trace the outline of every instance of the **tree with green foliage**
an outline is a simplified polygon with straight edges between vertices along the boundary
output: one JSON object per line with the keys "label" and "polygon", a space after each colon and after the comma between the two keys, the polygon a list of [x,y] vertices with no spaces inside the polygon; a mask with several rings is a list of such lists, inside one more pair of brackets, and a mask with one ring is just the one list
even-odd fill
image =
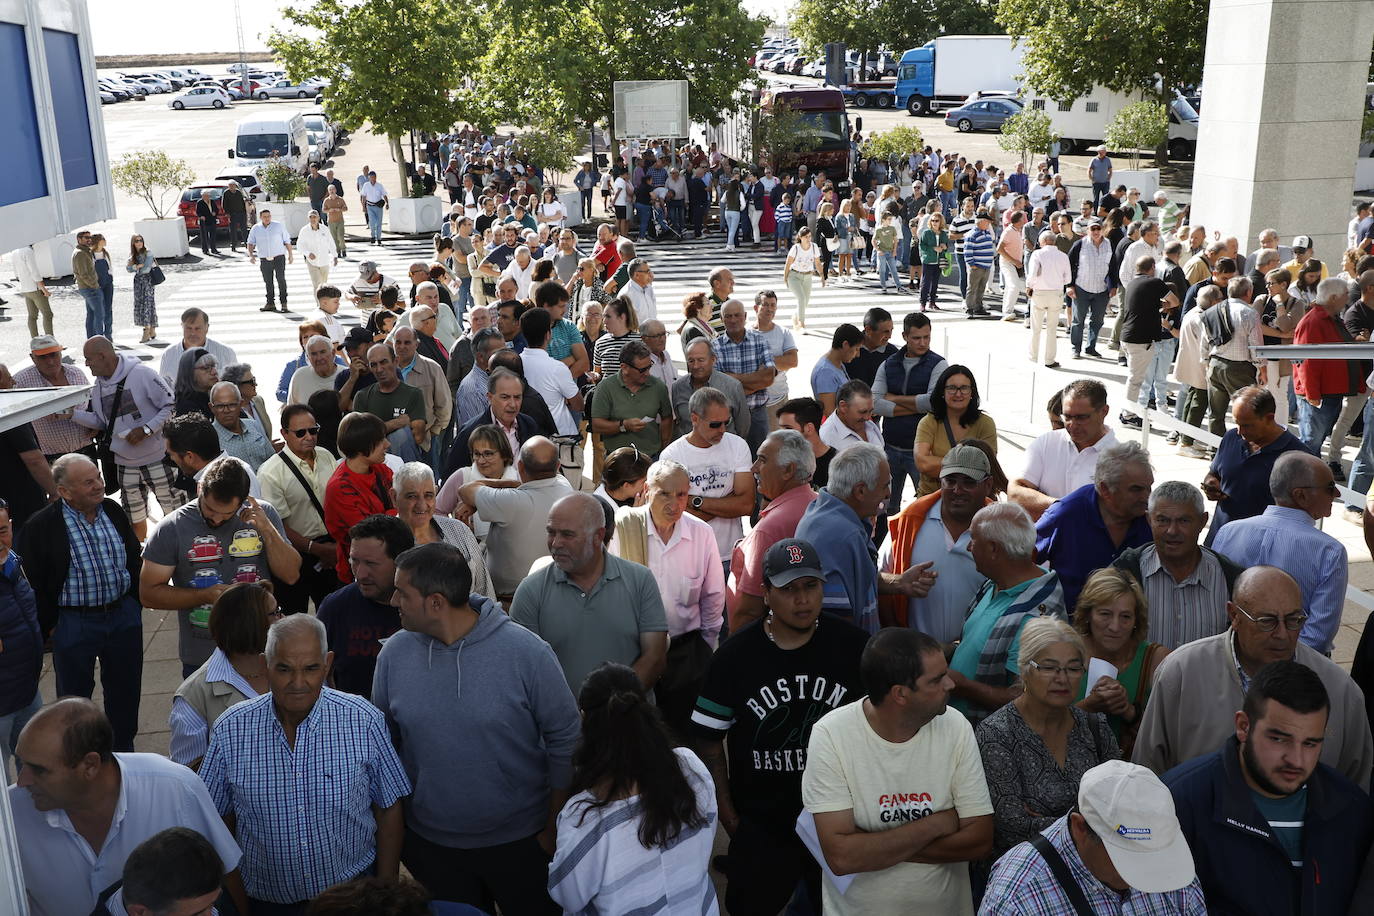
{"label": "tree with green foliage", "polygon": [[[1071,0],[999,0],[996,20],[1014,37],[1024,40],[1025,54],[1023,61],[1027,84],[1055,99],[1070,100],[1087,94],[1096,86],[1135,96],[1144,94],[1169,105],[1177,88],[1201,82],[1209,6],[1207,0],[1104,0],[1090,5]],[[1161,162],[1167,160],[1167,141],[1156,146],[1156,156]]]}
{"label": "tree with green foliage", "polygon": [[1132,170],[1139,167],[1139,150],[1144,149],[1154,149],[1167,141],[1169,121],[1167,108],[1161,103],[1150,101],[1140,101],[1121,108],[1107,125],[1104,138],[1110,149],[1130,151]]}
{"label": "tree with green foliage", "polygon": [[897,159],[904,159],[914,151],[920,151],[924,145],[924,139],[920,130],[913,126],[899,126],[867,137],[860,151],[864,157],[881,160],[887,162]]}
{"label": "tree with green foliage", "polygon": [[766,164],[778,170],[790,166],[789,157],[815,149],[820,141],[814,129],[801,113],[785,102],[776,102],[767,111],[758,111],[752,121],[752,130],[748,136],[741,138],[746,158],[761,167]]}
{"label": "tree with green foliage", "polygon": [[981,0],[834,0],[800,0],[792,15],[791,28],[808,54],[820,57],[826,42],[844,42],[849,49],[861,51],[864,62],[879,46],[886,46],[896,55],[945,34],[995,34],[1001,32],[995,20],[995,4]]}
{"label": "tree with green foliage", "polygon": [[723,113],[740,111],[749,101],[745,85],[754,75],[748,61],[761,40],[767,19],[747,13],[741,5],[703,0],[647,0],[632,5],[605,0],[550,0],[535,4],[522,0],[489,0],[475,11],[465,11],[465,28],[480,39],[480,47],[463,61],[471,79],[460,95],[479,124],[508,123],[538,125],[542,130],[567,131],[577,125],[614,124],[614,81],[674,78],[689,80],[689,115],[693,121],[718,123]]}
{"label": "tree with green foliage", "polygon": [[1043,111],[1024,109],[1003,122],[998,140],[999,147],[1006,151],[1016,153],[1020,156],[1021,162],[1025,164],[1030,153],[1047,154],[1050,147],[1060,137],[1053,129],[1051,119]]}
{"label": "tree with green foliage", "polygon": [[267,43],[273,54],[283,63],[291,79],[298,81],[311,77],[326,77],[331,81],[325,93],[325,106],[331,117],[353,131],[367,124],[387,137],[402,189],[409,184],[401,138],[411,131],[448,131],[458,121],[472,119],[462,97],[455,92],[461,81],[460,63],[476,52],[484,33],[473,28],[472,14],[462,6],[437,0],[316,0],[308,5],[280,7],[280,15],[294,30],[273,29]]}
{"label": "tree with green foliage", "polygon": [[123,155],[111,168],[111,178],[116,187],[125,193],[141,199],[146,203],[156,219],[165,219],[169,211],[168,194],[175,193],[170,205],[174,206],[184,188],[196,179],[195,173],[184,159],[171,159],[164,149],[152,149]]}

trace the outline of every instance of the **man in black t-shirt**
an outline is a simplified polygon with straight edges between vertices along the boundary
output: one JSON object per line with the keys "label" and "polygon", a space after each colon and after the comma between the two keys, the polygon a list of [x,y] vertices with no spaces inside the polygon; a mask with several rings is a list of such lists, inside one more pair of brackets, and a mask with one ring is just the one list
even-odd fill
{"label": "man in black t-shirt", "polygon": [[318,618],[326,627],[328,647],[334,656],[331,672],[333,688],[370,699],[377,656],[384,640],[401,629],[399,614],[390,602],[395,589],[395,558],[415,545],[413,534],[407,525],[394,516],[371,515],[350,528],[349,561],[355,581],[326,597],[318,609]]}
{"label": "man in black t-shirt", "polygon": [[799,880],[805,880],[814,912],[820,913],[820,868],[796,835],[795,822],[802,808],[801,783],[811,726],[824,714],[863,696],[858,663],[869,635],[843,619],[821,613],[824,577],[815,547],[800,539],[783,539],[765,553],[763,592],[768,615],[733,634],[714,655],[692,717],[698,752],[710,767],[715,783],[720,819],[730,836],[726,906],[731,913],[777,913],[785,907]]}
{"label": "man in black t-shirt", "polygon": [[[1153,362],[1158,342],[1172,335],[1164,326],[1164,312],[1179,307],[1179,301],[1172,288],[1163,280],[1155,276],[1155,258],[1146,254],[1135,262],[1135,275],[1123,291],[1122,349],[1126,355],[1128,368],[1127,401],[1138,403],[1143,410],[1149,399],[1147,390],[1142,396],[1142,385]],[[1141,417],[1125,408],[1118,419],[1123,426],[1141,428]]]}

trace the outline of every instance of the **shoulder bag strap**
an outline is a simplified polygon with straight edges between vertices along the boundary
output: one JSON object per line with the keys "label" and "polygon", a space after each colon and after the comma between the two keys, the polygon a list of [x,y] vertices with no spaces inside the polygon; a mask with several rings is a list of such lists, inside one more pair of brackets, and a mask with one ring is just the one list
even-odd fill
{"label": "shoulder bag strap", "polygon": [[127,380],[127,376],[118,383],[109,408],[109,414],[103,434],[103,443],[107,449],[112,441],[113,430],[117,417],[120,403]]}
{"label": "shoulder bag strap", "polygon": [[1058,852],[1043,834],[1037,833],[1031,839],[1032,844],[1044,859],[1079,916],[1094,916],[1094,911],[1076,880],[1072,876],[1068,866]]}
{"label": "shoulder bag strap", "polygon": [[1146,680],[1146,673],[1149,669],[1150,661],[1160,644],[1149,643],[1142,661],[1141,668],[1138,676],[1137,689],[1132,701],[1137,713],[1137,722],[1143,714],[1142,706],[1145,694]]}
{"label": "shoulder bag strap", "polygon": [[943,422],[943,423],[951,449],[960,444],[955,438],[952,427],[947,415]]}
{"label": "shoulder bag strap", "polygon": [[284,448],[276,454],[282,462],[288,467],[304,489],[312,505],[320,517],[321,522],[325,522],[325,514],[322,506],[311,485],[293,461],[287,455],[288,449]]}

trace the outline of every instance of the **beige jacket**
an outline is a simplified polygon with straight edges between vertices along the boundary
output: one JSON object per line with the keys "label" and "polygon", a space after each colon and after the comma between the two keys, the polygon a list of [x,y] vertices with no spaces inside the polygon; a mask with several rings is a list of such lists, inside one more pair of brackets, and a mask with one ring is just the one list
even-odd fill
{"label": "beige jacket", "polygon": [[406,383],[419,389],[423,394],[429,420],[423,447],[427,448],[431,437],[442,434],[447,427],[452,416],[453,398],[444,371],[436,361],[417,353],[414,367],[405,379]]}
{"label": "beige jacket", "polygon": [[[1179,646],[1158,666],[1133,753],[1133,761],[1161,774],[1181,763],[1218,750],[1235,731],[1234,713],[1242,707],[1244,696],[1232,653],[1232,631]],[[1328,692],[1331,708],[1320,760],[1368,791],[1374,747],[1362,691],[1337,664],[1300,642],[1293,659],[1317,672]]]}

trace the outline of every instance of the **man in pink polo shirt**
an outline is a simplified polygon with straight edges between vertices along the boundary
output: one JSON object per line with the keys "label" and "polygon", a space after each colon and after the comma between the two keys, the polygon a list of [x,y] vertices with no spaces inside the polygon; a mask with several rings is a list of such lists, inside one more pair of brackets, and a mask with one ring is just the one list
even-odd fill
{"label": "man in pink polo shirt", "polygon": [[800,518],[816,496],[809,483],[815,470],[815,456],[809,441],[795,430],[779,429],[769,434],[760,447],[751,469],[759,492],[769,501],[750,532],[733,549],[730,566],[734,585],[728,596],[729,630],[732,634],[764,614],[763,587],[763,560],[768,548],[778,541],[794,537]]}

